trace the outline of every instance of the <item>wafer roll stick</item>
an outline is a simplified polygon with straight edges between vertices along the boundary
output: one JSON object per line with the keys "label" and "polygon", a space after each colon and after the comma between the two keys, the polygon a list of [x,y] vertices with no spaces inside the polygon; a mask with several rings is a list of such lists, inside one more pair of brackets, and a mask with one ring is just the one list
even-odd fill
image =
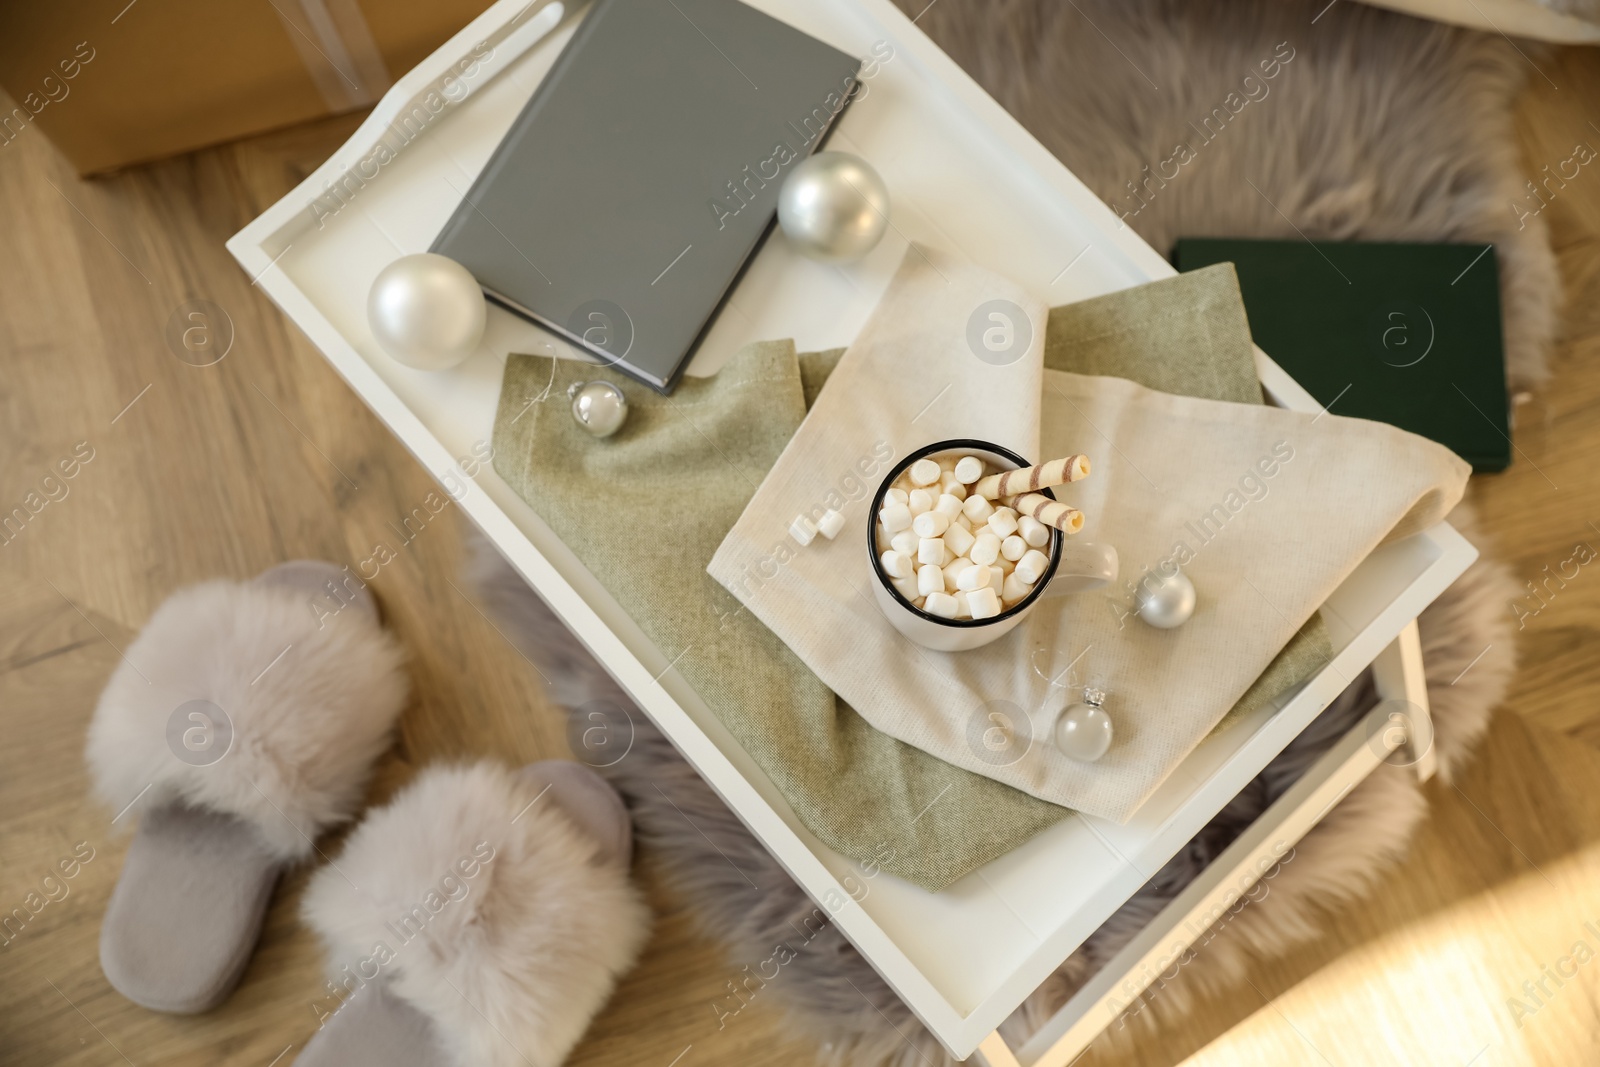
{"label": "wafer roll stick", "polygon": [[1084,515],[1077,509],[1038,493],[1029,493],[1015,498],[1010,504],[1019,514],[1030,516],[1039,522],[1068,534],[1075,534],[1080,531],[1084,522]]}
{"label": "wafer roll stick", "polygon": [[993,474],[978,480],[972,492],[984,498],[992,499],[1034,492],[1041,488],[1052,487],[1076,481],[1088,476],[1091,468],[1087,457],[1080,454],[1027,467]]}

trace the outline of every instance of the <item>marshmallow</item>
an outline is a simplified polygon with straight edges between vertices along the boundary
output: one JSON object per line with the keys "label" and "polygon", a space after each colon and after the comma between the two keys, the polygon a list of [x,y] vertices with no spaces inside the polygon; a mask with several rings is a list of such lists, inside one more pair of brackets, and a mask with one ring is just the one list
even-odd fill
{"label": "marshmallow", "polygon": [[986,584],[983,588],[963,594],[973,619],[984,619],[991,618],[1000,614],[1002,609],[1000,598],[991,587]]}
{"label": "marshmallow", "polygon": [[789,535],[802,547],[808,546],[814,538],[817,532],[816,526],[804,515],[799,515],[794,519],[789,528]]}
{"label": "marshmallow", "polygon": [[995,508],[992,502],[982,497],[970,494],[965,500],[963,506],[963,512],[966,518],[976,524],[986,523],[994,512]]}
{"label": "marshmallow", "polygon": [[947,528],[943,538],[945,543],[953,555],[958,557],[966,556],[976,539],[974,535],[965,527],[958,523],[954,523]]}
{"label": "marshmallow", "polygon": [[883,525],[887,533],[892,536],[911,527],[913,517],[906,504],[891,504],[879,511],[879,520]]}
{"label": "marshmallow", "polygon": [[1014,575],[1030,585],[1036,583],[1048,567],[1049,560],[1044,554],[1036,549],[1032,549],[1017,561]]}
{"label": "marshmallow", "polygon": [[976,563],[987,565],[993,564],[998,558],[1002,542],[1000,537],[996,536],[993,532],[986,530],[977,536],[968,554],[971,559]]}
{"label": "marshmallow", "polygon": [[[1009,475],[1003,488],[1025,490],[1021,497],[998,492],[999,481],[982,458],[952,453],[918,460],[900,472],[883,495],[873,538],[884,574],[900,596],[932,617],[960,619],[990,619],[1030,595],[1050,565],[1044,549],[1052,545],[1054,512],[1076,512],[1069,507],[1026,492],[1035,480],[1058,476],[1053,468],[1060,465],[1062,479],[1070,481],[1087,473],[1087,463],[1078,456]],[[803,546],[820,534],[832,540],[848,525],[840,510],[828,510],[815,523],[806,515],[797,516],[789,532]],[[1046,502],[1054,506],[1047,514],[1042,505]]]}
{"label": "marshmallow", "polygon": [[912,463],[908,471],[911,482],[917,486],[927,486],[938,482],[942,473],[939,463],[934,459],[925,458]]}
{"label": "marshmallow", "polygon": [[830,509],[821,518],[816,525],[817,531],[829,540],[833,540],[843,530],[845,523],[845,518],[839,511]]}
{"label": "marshmallow", "polygon": [[959,591],[969,592],[990,586],[990,568],[984,565],[974,563],[958,573],[956,586]]}
{"label": "marshmallow", "polygon": [[1023,515],[1018,518],[1018,533],[1029,546],[1036,548],[1042,548],[1048,544],[1050,539],[1050,528],[1031,516]]}
{"label": "marshmallow", "polygon": [[1010,606],[1026,597],[1034,589],[1032,584],[1022,581],[1018,574],[1013,573],[1005,578],[1000,593],[1002,601],[1006,606]]}
{"label": "marshmallow", "polygon": [[1018,528],[1017,513],[1009,507],[1000,507],[988,518],[988,526],[994,533],[1002,539],[1016,532]]}

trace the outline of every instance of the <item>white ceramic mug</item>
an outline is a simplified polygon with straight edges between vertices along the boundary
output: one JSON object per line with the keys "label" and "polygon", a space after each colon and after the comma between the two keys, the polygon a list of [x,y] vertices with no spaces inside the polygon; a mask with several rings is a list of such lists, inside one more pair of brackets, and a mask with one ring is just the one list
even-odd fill
{"label": "white ceramic mug", "polygon": [[[903,636],[929,649],[950,652],[975,649],[996,640],[1012,630],[1043,598],[1103,588],[1117,580],[1119,563],[1115,549],[1107,544],[1071,542],[1058,531],[1052,531],[1048,565],[1029,596],[989,619],[948,619],[928,614],[905,600],[893,585],[881,564],[876,537],[877,516],[886,493],[903,471],[919,459],[950,453],[976,456],[986,461],[992,471],[1015,469],[1031,465],[1027,460],[1002,446],[978,440],[958,439],[933,443],[912,452],[890,471],[878,488],[867,516],[867,547],[876,601],[888,620]],[[1054,498],[1054,491],[1043,488],[1040,492]]]}

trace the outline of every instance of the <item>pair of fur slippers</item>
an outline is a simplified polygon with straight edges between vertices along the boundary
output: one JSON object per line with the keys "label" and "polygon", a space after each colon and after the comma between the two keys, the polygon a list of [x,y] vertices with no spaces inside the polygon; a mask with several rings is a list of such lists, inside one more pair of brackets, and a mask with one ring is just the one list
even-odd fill
{"label": "pair of fur slippers", "polygon": [[[101,800],[139,822],[102,925],[101,967],[117,991],[151,1010],[193,1014],[218,1006],[236,987],[255,946],[273,889],[284,870],[312,856],[319,833],[354,817],[407,694],[402,650],[384,629],[370,594],[331,564],[302,561],[273,568],[251,583],[211,582],[178,592],[163,603],[131,646],[101,696],[89,732],[86,756]],[[646,940],[650,915],[628,876],[632,830],[621,799],[601,778],[579,764],[553,760],[517,770],[490,762],[426,769],[385,807],[373,810],[308,885],[302,914],[328,948],[330,979],[307,999],[326,1005],[320,1029],[295,1061],[303,1067],[337,1065],[555,1065],[564,1060]]]}

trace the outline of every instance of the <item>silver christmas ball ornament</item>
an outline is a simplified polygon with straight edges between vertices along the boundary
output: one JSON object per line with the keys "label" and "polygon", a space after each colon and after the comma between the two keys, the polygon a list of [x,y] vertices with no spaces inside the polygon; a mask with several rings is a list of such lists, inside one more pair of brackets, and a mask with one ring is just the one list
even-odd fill
{"label": "silver christmas ball ornament", "polygon": [[568,390],[572,414],[577,423],[595,437],[606,438],[616,433],[625,422],[628,412],[628,401],[620,389],[609,382],[595,381],[574,383]]}
{"label": "silver christmas ball ornament", "polygon": [[397,361],[416,369],[432,371],[450,369],[468,358],[480,344],[486,323],[486,303],[480,286],[469,271],[451,258],[431,253],[405,255],[386,266],[376,278],[368,295],[367,312],[370,328],[382,348]]}
{"label": "silver christmas ball ornament", "polygon": [[861,259],[877,245],[887,228],[890,203],[887,188],[879,174],[864,160],[847,152],[818,152],[795,166],[783,183],[778,202],[778,220],[786,236],[806,257],[825,262],[848,262]]}
{"label": "silver christmas ball ornament", "polygon": [[1053,732],[1056,745],[1067,757],[1080,762],[1095,762],[1109,750],[1113,737],[1113,726],[1110,718],[1102,708],[1106,693],[1098,689],[1086,688],[1082,702],[1070,705],[1063,710],[1056,721]]}
{"label": "silver christmas ball ornament", "polygon": [[1191,580],[1178,568],[1159,568],[1151,570],[1138,583],[1135,590],[1136,612],[1145,623],[1157,628],[1168,629],[1180,626],[1192,616],[1197,603],[1197,593]]}

